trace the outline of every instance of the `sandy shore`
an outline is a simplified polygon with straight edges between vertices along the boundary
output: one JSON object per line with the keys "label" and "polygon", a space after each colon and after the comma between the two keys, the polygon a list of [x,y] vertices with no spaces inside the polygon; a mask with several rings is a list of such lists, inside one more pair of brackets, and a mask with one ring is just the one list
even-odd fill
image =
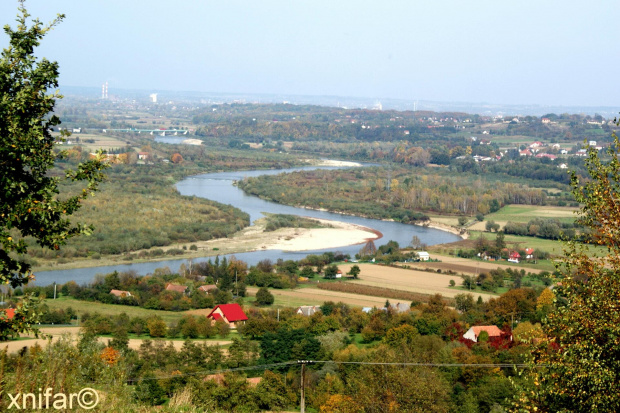
{"label": "sandy shore", "polygon": [[428,220],[423,226],[430,228],[436,229],[451,233],[459,236],[464,239],[468,239],[469,235],[465,230],[462,234],[461,230],[452,226],[434,221]]}
{"label": "sandy shore", "polygon": [[184,141],[183,139],[183,144],[196,145],[202,145],[202,141],[198,139],[185,139]]}
{"label": "sandy shore", "polygon": [[362,166],[362,164],[357,162],[337,160],[332,160],[324,159],[320,160],[308,159],[306,161],[318,166],[324,166],[347,167],[358,167]]}
{"label": "sandy shore", "polygon": [[[186,247],[183,254],[175,255],[173,259],[187,259],[264,250],[302,251],[329,248],[336,248],[351,245],[363,244],[369,240],[375,240],[382,237],[381,233],[372,229],[352,224],[336,221],[316,219],[332,228],[315,228],[311,229],[299,228],[283,228],[270,232],[265,232],[265,220],[259,219],[251,226],[247,227],[228,238],[169,245],[163,249],[179,249]],[[98,260],[88,259],[80,259],[67,263],[50,266],[41,265],[34,272],[40,271],[92,267],[120,264],[125,264],[129,261],[124,260],[122,254],[112,256],[105,256]],[[151,257],[147,259],[137,258],[128,262],[153,262],[172,259],[169,255],[155,259]],[[195,252],[189,249],[190,244],[197,246]],[[136,251],[132,255],[137,256],[140,251]]]}
{"label": "sandy shore", "polygon": [[297,229],[293,237],[289,238],[288,237],[277,239],[272,243],[265,245],[263,249],[281,250],[288,251],[299,251],[341,247],[346,246],[366,243],[370,240],[375,240],[381,238],[382,234],[369,228],[343,222],[311,218],[317,220],[326,225],[330,225],[334,228]]}

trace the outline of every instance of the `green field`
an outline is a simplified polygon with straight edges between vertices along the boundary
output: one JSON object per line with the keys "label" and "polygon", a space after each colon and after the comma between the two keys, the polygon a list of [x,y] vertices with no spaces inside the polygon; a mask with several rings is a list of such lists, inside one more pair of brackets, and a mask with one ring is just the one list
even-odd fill
{"label": "green field", "polygon": [[154,315],[159,316],[167,323],[178,322],[185,314],[184,312],[174,312],[159,310],[150,310],[135,306],[130,306],[111,304],[104,304],[99,302],[78,300],[71,297],[60,297],[55,300],[51,299],[47,299],[43,302],[51,309],[65,309],[71,306],[79,316],[85,312],[94,313],[98,313],[110,316],[115,316],[124,312],[131,317],[141,317],[145,318]]}
{"label": "green field", "polygon": [[578,208],[570,207],[544,206],[516,205],[506,205],[498,211],[485,216],[485,221],[492,220],[498,222],[509,222],[507,221],[526,223],[535,218],[552,219],[556,219],[564,223],[568,223],[573,222],[577,215]]}

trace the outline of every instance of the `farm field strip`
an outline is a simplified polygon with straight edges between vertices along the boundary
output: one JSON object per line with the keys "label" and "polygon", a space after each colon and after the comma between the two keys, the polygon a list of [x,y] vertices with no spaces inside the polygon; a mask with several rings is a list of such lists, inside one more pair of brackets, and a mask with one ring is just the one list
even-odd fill
{"label": "farm field strip", "polygon": [[[316,288],[306,288],[295,290],[283,290],[269,289],[276,299],[276,303],[289,306],[288,302],[293,301],[299,305],[318,305],[322,304],[326,301],[339,301],[346,304],[356,306],[383,307],[386,301],[390,299],[389,297],[377,297],[347,293],[327,290],[323,290]],[[254,294],[259,288],[252,287],[248,287],[248,291]]]}
{"label": "farm field strip", "polygon": [[[48,343],[57,341],[64,337],[70,338],[72,342],[76,343],[81,329],[80,327],[44,327],[40,329],[41,333],[51,336],[48,338],[36,338],[0,343],[0,350],[6,348],[8,353],[16,352],[25,347],[31,347],[37,344],[45,349]],[[172,342],[174,347],[177,351],[181,350],[184,344],[184,340],[176,340],[162,339],[146,338],[144,339],[129,339],[128,347],[134,350],[138,350],[144,341],[148,340],[153,341],[157,341]],[[223,346],[231,344],[231,340],[191,340],[195,344],[204,343],[214,346],[216,345]],[[107,344],[111,337],[98,337],[97,339],[100,343]]]}
{"label": "farm field strip", "polygon": [[517,266],[506,264],[496,261],[478,261],[452,256],[433,253],[432,258],[441,260],[441,262],[425,262],[405,264],[414,267],[421,267],[444,270],[446,271],[450,270],[458,273],[473,274],[478,274],[482,272],[499,268],[504,269],[524,269],[526,272],[539,273],[543,271],[542,269],[521,266]]}
{"label": "farm field strip", "polygon": [[[451,275],[391,267],[368,264],[359,264],[361,271],[358,280],[352,282],[373,286],[396,289],[430,295],[439,293],[446,297],[452,297],[465,291],[449,287],[450,280],[454,280],[457,284],[461,284],[459,275]],[[339,265],[339,268],[344,272],[350,271],[351,264]],[[484,300],[494,297],[494,295],[481,293]]]}

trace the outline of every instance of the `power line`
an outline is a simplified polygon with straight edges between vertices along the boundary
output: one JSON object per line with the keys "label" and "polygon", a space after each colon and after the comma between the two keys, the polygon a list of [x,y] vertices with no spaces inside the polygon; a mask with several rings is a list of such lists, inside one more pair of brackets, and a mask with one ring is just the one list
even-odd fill
{"label": "power line", "polygon": [[509,364],[511,363],[477,363],[473,364],[461,363],[428,363],[406,362],[354,362],[323,360],[305,360],[303,361],[291,361],[279,363],[266,364],[234,368],[202,371],[190,373],[178,374],[160,377],[133,379],[128,379],[127,382],[133,382],[151,380],[163,380],[173,378],[202,375],[210,375],[241,371],[264,370],[275,367],[281,367],[294,365],[313,364],[325,364],[358,365],[379,366],[412,367],[425,367],[454,368],[458,367],[475,368],[543,368],[549,366],[541,365],[531,366],[527,364],[519,363]]}

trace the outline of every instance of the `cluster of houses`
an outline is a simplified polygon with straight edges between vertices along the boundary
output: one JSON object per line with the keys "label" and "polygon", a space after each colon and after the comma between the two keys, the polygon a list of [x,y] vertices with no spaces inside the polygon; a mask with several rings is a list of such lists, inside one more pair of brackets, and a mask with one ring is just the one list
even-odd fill
{"label": "cluster of houses", "polygon": [[[503,252],[507,252],[508,257],[507,261],[518,264],[522,259],[529,260],[534,259],[534,248],[527,248],[523,251],[525,251],[525,258],[518,252],[514,250],[510,251],[507,249],[503,249]],[[477,254],[478,257],[486,261],[497,261],[501,259],[501,257],[489,253],[485,251]]]}
{"label": "cluster of houses", "polygon": [[[207,316],[213,323],[219,320],[223,320],[224,322],[228,323],[231,328],[236,328],[239,323],[244,323],[248,318],[240,305],[236,303],[230,304],[221,304],[216,306]],[[187,294],[189,286],[169,283],[165,286],[165,290],[177,292],[183,294]],[[124,298],[132,296],[131,292],[122,290],[112,289],[109,293],[119,298]],[[215,284],[199,286],[198,290],[202,291],[208,294],[212,291],[218,289]]]}
{"label": "cluster of houses", "polygon": [[[557,142],[549,146],[539,141],[535,141],[526,148],[519,151],[519,156],[534,156],[538,158],[547,158],[553,160],[557,159],[557,156],[543,151],[550,149],[562,155],[568,155],[569,151],[565,149],[561,149],[561,147]],[[596,143],[595,139],[588,141],[588,146],[600,151],[604,148]],[[579,149],[572,155],[582,157],[587,156],[587,149]],[[565,169],[567,165],[563,164],[559,167]]]}

